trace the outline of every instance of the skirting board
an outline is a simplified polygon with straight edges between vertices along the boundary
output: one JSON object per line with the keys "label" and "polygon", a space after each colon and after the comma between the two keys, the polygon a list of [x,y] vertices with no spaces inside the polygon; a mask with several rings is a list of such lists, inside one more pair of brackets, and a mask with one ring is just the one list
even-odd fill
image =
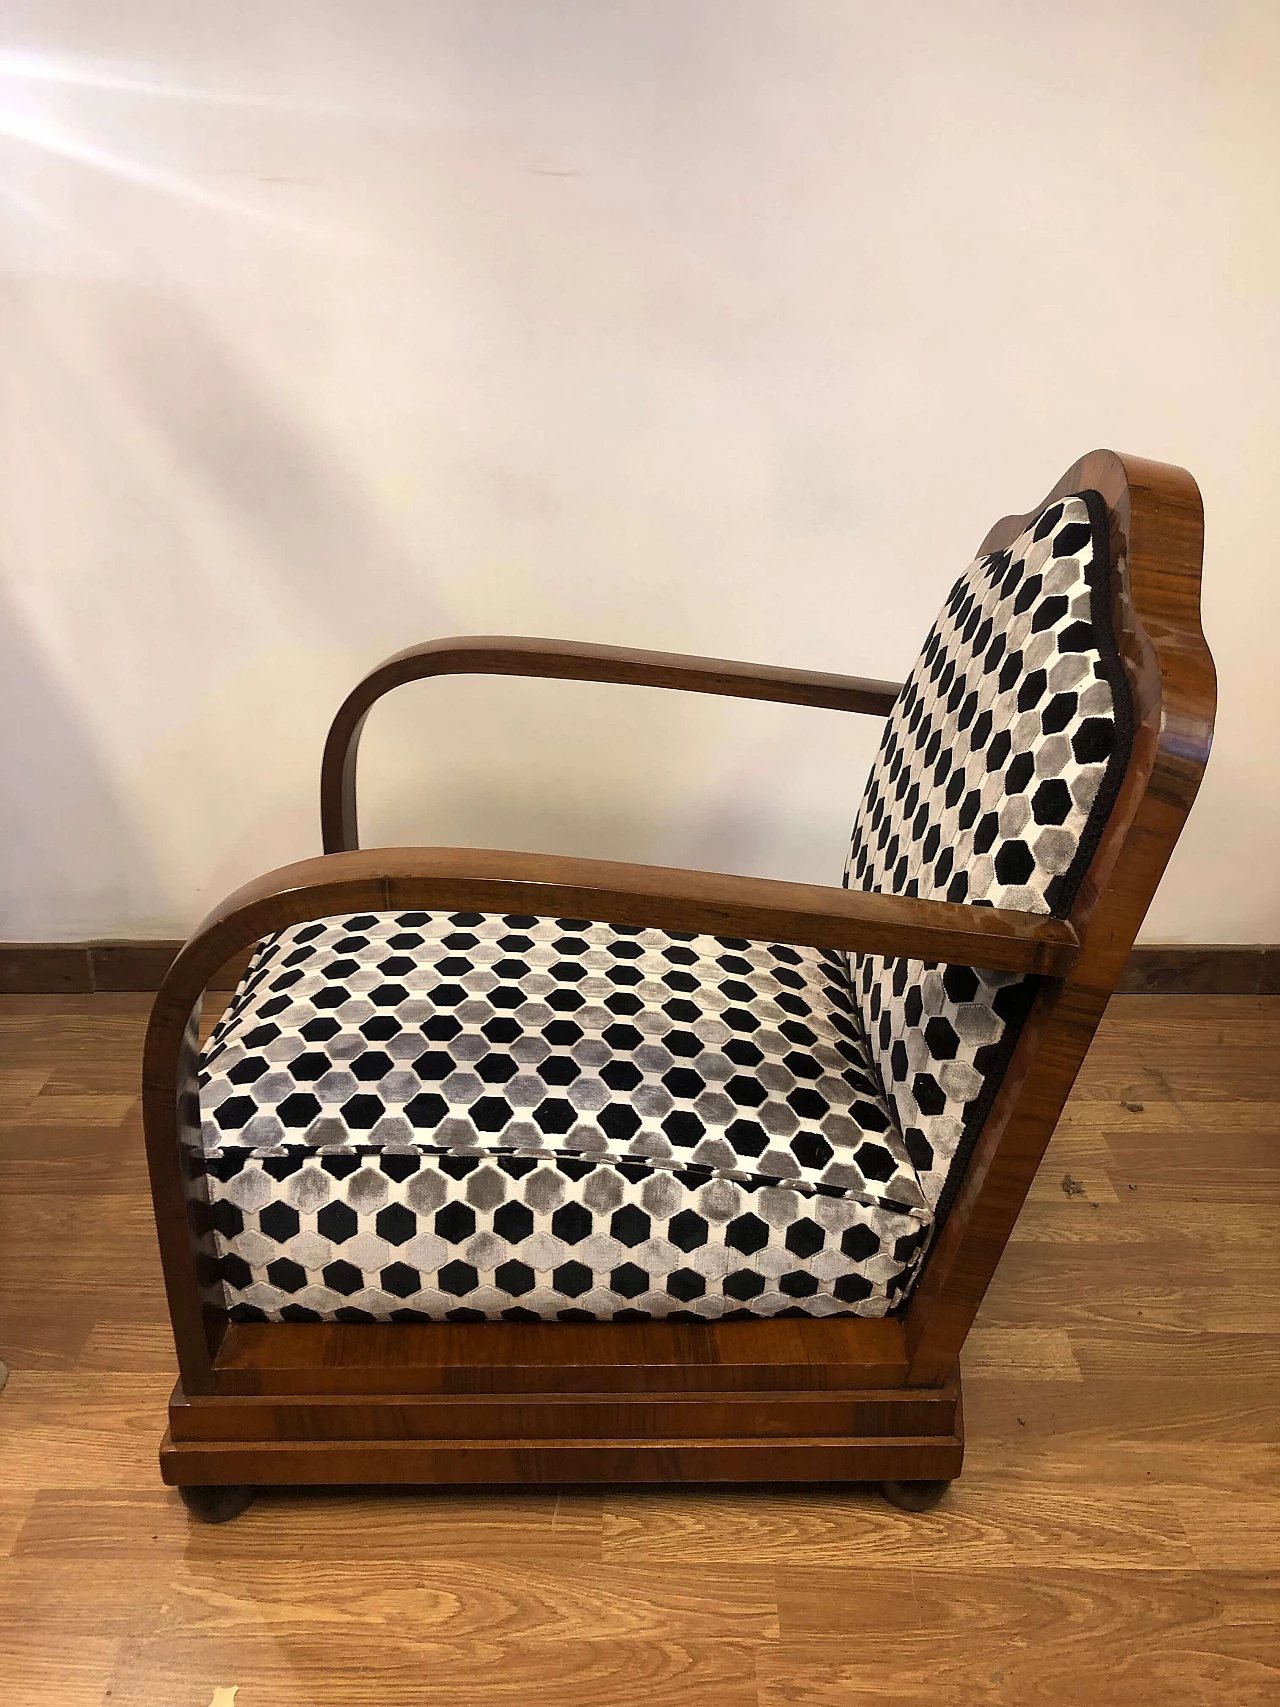
{"label": "skirting board", "polygon": [[[76,994],[108,992],[154,992],[181,945],[176,941],[156,940],[53,944],[19,943],[0,944],[0,994]],[[1139,945],[1133,952],[1117,989],[1122,993],[1186,994],[1280,994],[1280,945]],[[248,957],[243,954],[225,966],[210,986],[217,991],[233,989]]]}

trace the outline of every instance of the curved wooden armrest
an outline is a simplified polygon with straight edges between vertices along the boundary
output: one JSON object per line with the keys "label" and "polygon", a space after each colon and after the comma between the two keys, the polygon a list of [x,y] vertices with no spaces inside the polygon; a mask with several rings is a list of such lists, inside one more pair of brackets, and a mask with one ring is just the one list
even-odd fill
{"label": "curved wooden armrest", "polygon": [[321,772],[321,816],[325,853],[357,849],[356,768],[359,741],[365,718],[376,701],[397,685],[435,675],[468,673],[585,680],[649,686],[788,703],[887,716],[900,692],[898,684],[828,673],[562,640],[501,636],[472,636],[441,639],[411,647],[385,660],[352,690],[336,714],[326,741]]}
{"label": "curved wooden armrest", "polygon": [[348,852],[304,860],[269,873],[233,893],[204,921],[176,958],[157,998],[157,1008],[179,1005],[183,1025],[207,980],[231,955],[266,934],[305,920],[370,911],[470,911],[584,919],[1061,976],[1075,961],[1079,942],[1070,923],[1041,915],[837,888],[682,869],[506,851],[444,848],[392,848]]}

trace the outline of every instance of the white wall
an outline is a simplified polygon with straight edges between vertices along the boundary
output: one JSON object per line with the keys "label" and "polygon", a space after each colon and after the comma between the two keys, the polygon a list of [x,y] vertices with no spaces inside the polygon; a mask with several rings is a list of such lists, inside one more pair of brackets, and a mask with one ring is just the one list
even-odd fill
{"label": "white wall", "polygon": [[[365,668],[409,641],[458,631],[564,635],[884,675],[905,671],[945,590],[996,516],[1032,504],[1075,456],[1101,443],[1186,464],[1202,482],[1208,517],[1205,624],[1222,676],[1219,740],[1204,791],[1146,929],[1147,940],[1275,940],[1280,934],[1276,530],[1279,441],[1280,6],[1218,0],[872,3],[820,0],[5,0],[0,6],[0,730],[0,938],[180,934],[239,881],[319,848],[315,777],[328,716]],[[565,683],[420,683],[374,714],[364,740],[364,838],[552,849],[834,881],[877,727],[823,713]]]}

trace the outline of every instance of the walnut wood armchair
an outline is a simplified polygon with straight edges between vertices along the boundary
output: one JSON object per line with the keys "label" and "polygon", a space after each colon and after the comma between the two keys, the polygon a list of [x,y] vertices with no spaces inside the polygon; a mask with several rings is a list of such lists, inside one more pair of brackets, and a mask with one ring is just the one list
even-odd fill
{"label": "walnut wood armchair", "polygon": [[[156,998],[144,1055],[144,1122],[158,1230],[180,1368],[160,1468],[199,1516],[234,1516],[260,1484],[878,1480],[897,1503],[922,1509],[960,1472],[963,1449],[959,1354],[1200,782],[1212,733],[1215,672],[1198,624],[1203,519],[1196,485],[1182,469],[1097,451],[1071,467],[1039,507],[996,523],[952,593],[907,684],[546,640],[488,638],[435,641],[388,659],[347,698],[330,731],[321,771],[324,855],[276,871],[231,895],[184,945]],[[400,682],[458,672],[590,679],[805,704],[886,719],[842,886],[826,887],[599,861],[468,849],[357,848],[356,752],[368,709]],[[203,993],[218,969],[256,943],[248,971],[202,1052],[198,1038]]]}

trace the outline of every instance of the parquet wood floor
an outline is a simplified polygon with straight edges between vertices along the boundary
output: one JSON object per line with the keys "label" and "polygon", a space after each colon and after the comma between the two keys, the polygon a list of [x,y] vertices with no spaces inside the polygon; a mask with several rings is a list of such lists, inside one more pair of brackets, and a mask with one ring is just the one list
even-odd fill
{"label": "parquet wood floor", "polygon": [[1278,1704],[1280,1685],[1280,998],[1127,996],[1114,1000],[964,1355],[967,1469],[935,1513],[904,1515],[869,1490],[264,1493],[242,1518],[220,1529],[198,1526],[157,1476],[156,1453],[174,1373],[143,1164],[136,1085],[145,996],[0,997],[0,1354],[12,1373],[0,1400],[0,1698],[6,1707],[210,1707],[252,1707],[563,1706],[841,1707],[847,1704]]}

